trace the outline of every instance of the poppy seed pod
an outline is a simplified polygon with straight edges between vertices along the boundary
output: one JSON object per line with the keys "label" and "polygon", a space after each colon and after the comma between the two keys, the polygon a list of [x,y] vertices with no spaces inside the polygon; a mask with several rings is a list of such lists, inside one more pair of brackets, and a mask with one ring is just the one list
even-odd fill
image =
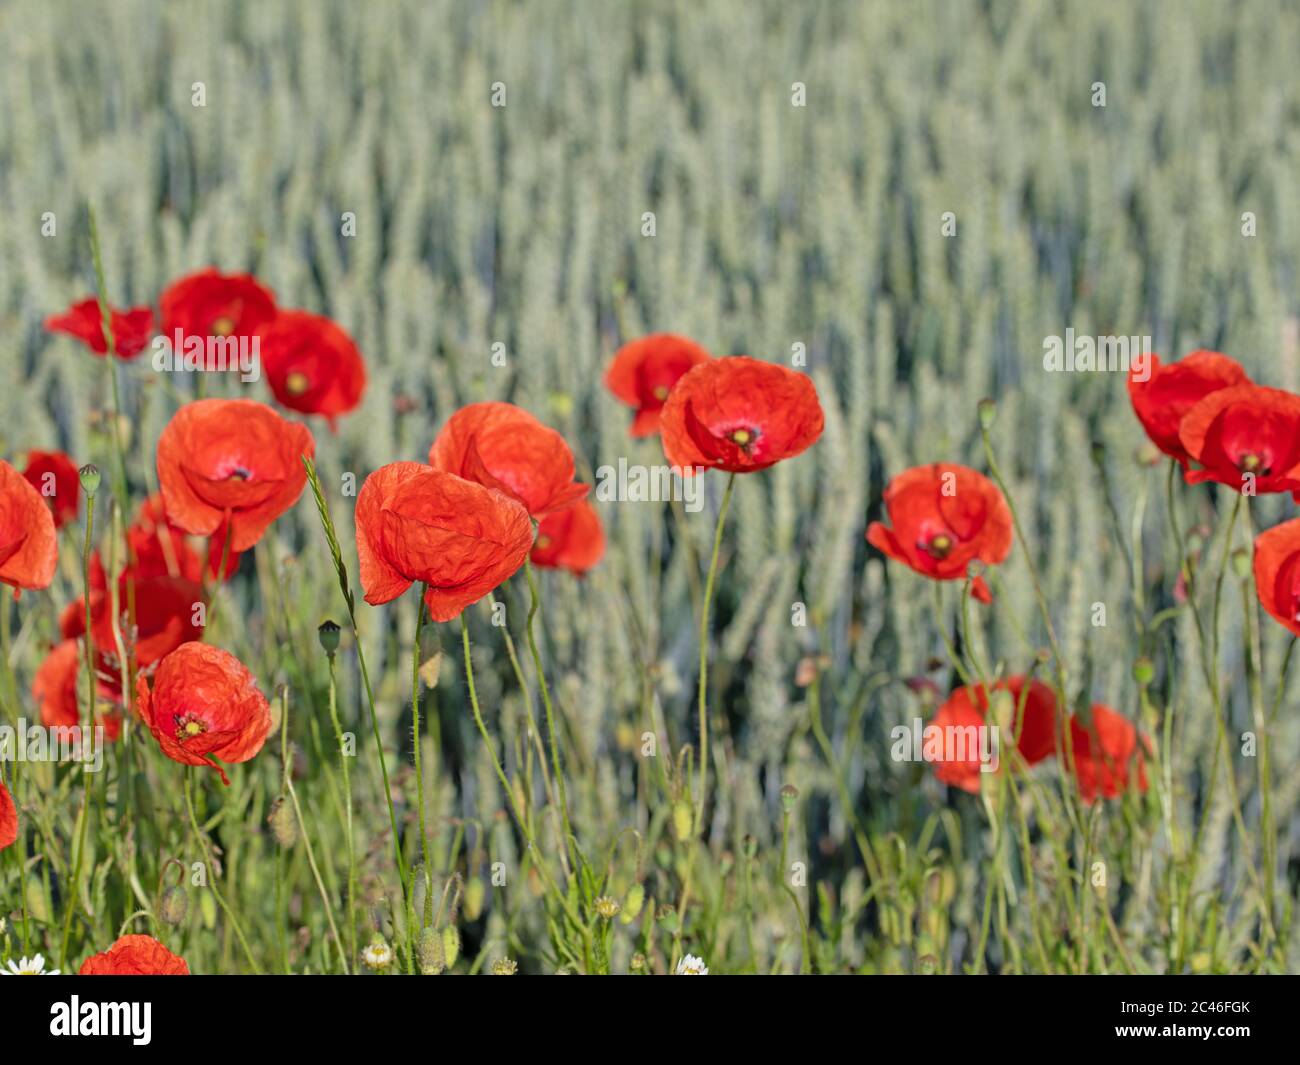
{"label": "poppy seed pod", "polygon": [[332,620],[327,619],[318,626],[318,637],[322,648],[329,656],[337,652],[340,641],[340,626]]}

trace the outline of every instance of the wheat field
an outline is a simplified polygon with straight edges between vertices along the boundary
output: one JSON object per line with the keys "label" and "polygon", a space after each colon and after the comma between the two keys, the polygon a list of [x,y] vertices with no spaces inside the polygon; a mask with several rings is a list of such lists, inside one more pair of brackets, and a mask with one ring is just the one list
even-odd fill
{"label": "wheat field", "polygon": [[[1300,10],[1294,2],[756,2],[191,2],[19,0],[0,7],[0,351],[0,453],[15,466],[32,447],[112,466],[110,368],[41,322],[96,289],[87,211],[94,210],[109,300],[151,305],[172,279],[203,266],[254,273],[285,304],[329,315],[355,338],[369,374],[363,403],[332,431],[312,421],[320,483],[356,585],[352,485],[394,460],[420,461],[451,412],[477,400],[510,400],[563,433],[588,484],[605,465],[663,463],[659,441],[628,438],[629,416],[601,380],[615,350],[646,332],[681,332],[710,349],[805,368],[826,416],[817,445],[761,474],[738,478],[721,544],[708,647],[711,736],[706,819],[690,823],[698,766],[699,601],[725,478],[707,473],[700,511],[653,502],[597,502],[609,549],[588,577],[541,571],[540,655],[554,701],[577,858],[568,855],[552,793],[537,671],[526,649],[527,584],[515,578],[467,615],[478,699],[518,801],[535,812],[540,856],[528,852],[468,704],[460,632],[453,623],[423,626],[422,798],[416,791],[410,686],[417,611],[407,599],[356,610],[409,883],[402,885],[354,636],[311,491],[280,519],[218,594],[209,638],[248,664],[276,715],[265,750],[221,783],[201,780],[199,814],[213,857],[189,829],[177,767],[136,727],[97,776],[79,893],[69,898],[83,781],[73,766],[28,763],[15,790],[25,838],[0,859],[0,959],[41,953],[66,973],[127,930],[158,936],[197,973],[374,973],[360,949],[382,937],[396,971],[672,973],[687,953],[714,973],[1300,972],[1293,911],[1300,884],[1300,716],[1280,666],[1292,636],[1265,616],[1258,630],[1273,755],[1270,818],[1243,734],[1257,730],[1248,686],[1254,593],[1227,563],[1216,649],[1230,742],[1223,758],[1170,520],[1166,465],[1148,466],[1122,373],[1045,371],[1044,338],[1074,333],[1147,337],[1164,359],[1202,347],[1232,354],[1260,384],[1300,389],[1300,78]],[[1038,767],[1011,794],[948,789],[928,765],[895,758],[893,737],[958,687],[945,639],[1005,674],[1052,670],[1037,573],[1071,702],[1115,707],[1156,744],[1149,791],[1080,807],[1060,767]],[[942,460],[988,470],[977,403],[997,406],[987,435],[1024,528],[984,607],[881,557],[864,539],[888,480],[909,467]],[[96,544],[106,554],[133,506],[158,487],[153,452],[163,427],[198,386],[139,360],[118,364],[130,502],[100,490]],[[82,586],[82,525],[63,529],[55,582],[5,606],[6,723],[32,714],[31,681]],[[1246,540],[1223,489],[1175,485],[1176,506],[1210,569]],[[327,617],[343,625],[335,695],[349,734],[358,882],[350,908],[343,780],[329,717],[331,667],[316,632]],[[1262,529],[1296,513],[1289,495],[1261,496],[1251,516]],[[266,384],[220,380],[206,394],[267,399]],[[300,818],[278,813],[289,774]],[[210,883],[249,933],[245,951]],[[549,893],[541,866],[560,878],[567,910]],[[439,964],[414,948],[435,929]],[[1274,927],[1260,917],[1264,890],[1276,896]]]}

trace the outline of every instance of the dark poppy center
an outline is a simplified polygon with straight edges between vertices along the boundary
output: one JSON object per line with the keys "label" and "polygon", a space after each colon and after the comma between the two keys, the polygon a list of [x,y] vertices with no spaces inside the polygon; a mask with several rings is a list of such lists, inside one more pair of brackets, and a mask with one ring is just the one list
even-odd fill
{"label": "dark poppy center", "polygon": [[669,396],[669,388],[663,385],[658,385],[653,390],[653,394],[654,398],[662,402]]}
{"label": "dark poppy center", "polygon": [[925,551],[936,559],[942,560],[949,555],[954,545],[954,539],[946,533],[939,533],[930,539],[924,546]]}
{"label": "dark poppy center", "polygon": [[195,738],[207,731],[207,724],[194,715],[185,714],[183,715],[175,715],[174,719],[176,727],[175,732],[176,739],[180,742]]}
{"label": "dark poppy center", "polygon": [[734,429],[727,437],[736,445],[747,452],[760,435],[757,429],[745,427]]}
{"label": "dark poppy center", "polygon": [[1240,456],[1237,463],[1239,471],[1245,474],[1263,475],[1267,476],[1271,469],[1266,463],[1266,459],[1255,453],[1249,452]]}
{"label": "dark poppy center", "polygon": [[285,382],[286,391],[291,395],[298,396],[303,394],[308,391],[310,383],[306,374],[300,371],[294,371],[287,375]]}

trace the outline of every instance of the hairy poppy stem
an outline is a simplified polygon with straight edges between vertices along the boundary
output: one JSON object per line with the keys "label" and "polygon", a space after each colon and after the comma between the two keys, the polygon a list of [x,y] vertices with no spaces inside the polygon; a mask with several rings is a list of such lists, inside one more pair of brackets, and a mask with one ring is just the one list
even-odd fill
{"label": "hairy poppy stem", "polygon": [[349,937],[349,957],[357,958],[357,926],[355,908],[356,880],[356,866],[350,757],[344,750],[344,737],[338,710],[336,655],[330,651],[327,655],[329,679],[328,704],[341,762],[345,800],[346,850],[348,867],[347,894]]}
{"label": "hairy poppy stem", "polygon": [[[432,875],[428,853],[425,808],[425,794],[421,750],[420,711],[419,703],[420,689],[421,639],[425,615],[424,597],[427,590],[427,584],[420,584],[417,606],[417,617],[413,643],[411,704],[413,720],[413,751],[416,780],[418,823],[421,858],[424,869],[425,891],[425,920],[429,920],[432,904]],[[415,944],[418,948],[418,935],[413,926],[412,933],[416,937]]]}
{"label": "hairy poppy stem", "polygon": [[[547,764],[546,754],[536,722],[533,697],[508,626],[502,626],[502,633],[511,665],[523,697],[526,721],[532,743],[536,750],[544,788],[549,802],[558,805]],[[488,598],[489,605],[495,610],[497,602],[493,593],[489,593]],[[526,782],[531,782],[531,758],[528,759]]]}
{"label": "hairy poppy stem", "polygon": [[196,767],[187,766],[184,771],[184,797],[191,826],[200,845],[208,873],[208,885],[223,913],[229,921],[255,975],[262,975],[262,971],[253,954],[241,925],[216,885],[216,869],[207,838],[199,824],[194,805],[192,782]]}
{"label": "hairy poppy stem", "polygon": [[530,851],[535,857],[537,867],[549,889],[553,891],[564,912],[587,941],[591,938],[588,930],[570,901],[554,881],[520,808],[516,795],[507,778],[482,718],[473,672],[468,626],[463,611],[460,618],[467,689],[474,718],[510,808],[514,815]]}
{"label": "hairy poppy stem", "polygon": [[[93,534],[95,494],[87,492],[87,513],[83,546],[83,590],[85,613],[84,643],[88,694],[87,723],[82,730],[83,744],[88,743],[94,726],[96,703],[96,688],[92,641],[91,580],[90,576]],[[66,968],[68,947],[72,916],[76,905],[88,832],[90,789],[90,775],[83,766],[83,795],[80,830],[75,854],[73,871],[64,918],[60,956],[61,968]]]}
{"label": "hairy poppy stem", "polygon": [[537,674],[548,729],[554,776],[558,793],[564,838],[563,848],[566,858],[569,853],[572,830],[569,817],[567,793],[560,756],[559,740],[555,725],[553,706],[534,630],[534,619],[540,608],[540,595],[531,562],[525,557],[524,568],[530,594],[530,606],[526,623],[527,639]]}
{"label": "hairy poppy stem", "polygon": [[732,471],[729,475],[720,506],[712,548],[710,563],[703,594],[700,623],[700,663],[698,689],[698,709],[700,740],[700,771],[699,794],[696,805],[696,829],[702,831],[704,808],[706,799],[709,749],[708,744],[708,672],[709,616],[724,526],[735,483],[736,474]]}
{"label": "hairy poppy stem", "polygon": [[410,905],[408,878],[385,759],[373,693],[356,618],[354,598],[350,588],[346,568],[343,562],[335,528],[330,516],[313,460],[304,455],[301,460],[305,468],[339,582],[340,588],[348,613],[367,702],[374,741],[380,766],[385,800],[388,808],[395,855],[404,902],[408,913]]}
{"label": "hairy poppy stem", "polygon": [[332,905],[318,867],[301,807],[292,780],[292,763],[288,746],[289,690],[286,684],[281,691],[281,756],[283,771],[282,784],[292,803],[310,868],[317,886],[342,965],[344,973],[350,975],[350,967],[336,923]]}

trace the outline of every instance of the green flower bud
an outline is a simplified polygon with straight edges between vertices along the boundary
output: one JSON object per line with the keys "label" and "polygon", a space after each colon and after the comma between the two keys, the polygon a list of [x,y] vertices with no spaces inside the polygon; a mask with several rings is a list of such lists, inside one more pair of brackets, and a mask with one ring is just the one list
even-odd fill
{"label": "green flower bud", "polygon": [[685,799],[679,799],[673,804],[672,813],[672,819],[674,834],[678,841],[684,842],[690,839],[693,833],[694,817],[690,802]]}
{"label": "green flower bud", "polygon": [[185,890],[178,886],[173,886],[164,891],[162,896],[159,909],[159,915],[164,922],[171,925],[179,925],[184,921],[188,913],[189,900]]}
{"label": "green flower bud", "polygon": [[1249,551],[1243,547],[1238,547],[1232,552],[1231,557],[1233,567],[1235,572],[1239,578],[1244,579],[1249,578],[1251,571],[1251,556]]}
{"label": "green flower bud", "polygon": [[800,795],[799,790],[793,784],[786,784],[780,790],[780,799],[784,811],[788,813],[794,810]]}
{"label": "green flower bud", "polygon": [[1133,675],[1135,680],[1140,687],[1145,687],[1151,683],[1154,678],[1154,666],[1150,659],[1143,657],[1136,660],[1133,669]]}
{"label": "green flower bud", "polygon": [[449,969],[454,965],[459,956],[461,945],[461,938],[458,929],[454,926],[449,926],[442,931],[443,946],[446,961],[446,965]]}
{"label": "green flower bud", "polygon": [[298,828],[291,803],[279,798],[274,804],[267,820],[277,844],[284,849],[292,848],[298,840]]}
{"label": "green flower bud", "polygon": [[631,924],[638,916],[644,904],[645,898],[644,886],[638,881],[630,887],[624,898],[620,920],[624,925]]}
{"label": "green flower bud", "polygon": [[422,975],[439,975],[446,969],[446,957],[443,936],[439,930],[433,927],[427,927],[421,932],[418,951]]}
{"label": "green flower bud", "polygon": [[463,906],[466,920],[472,922],[477,920],[482,913],[485,899],[485,887],[482,878],[475,876],[466,883]]}
{"label": "green flower bud", "polygon": [[980,424],[982,428],[986,430],[992,427],[996,419],[997,408],[995,402],[990,398],[984,398],[979,402],[977,410]]}

